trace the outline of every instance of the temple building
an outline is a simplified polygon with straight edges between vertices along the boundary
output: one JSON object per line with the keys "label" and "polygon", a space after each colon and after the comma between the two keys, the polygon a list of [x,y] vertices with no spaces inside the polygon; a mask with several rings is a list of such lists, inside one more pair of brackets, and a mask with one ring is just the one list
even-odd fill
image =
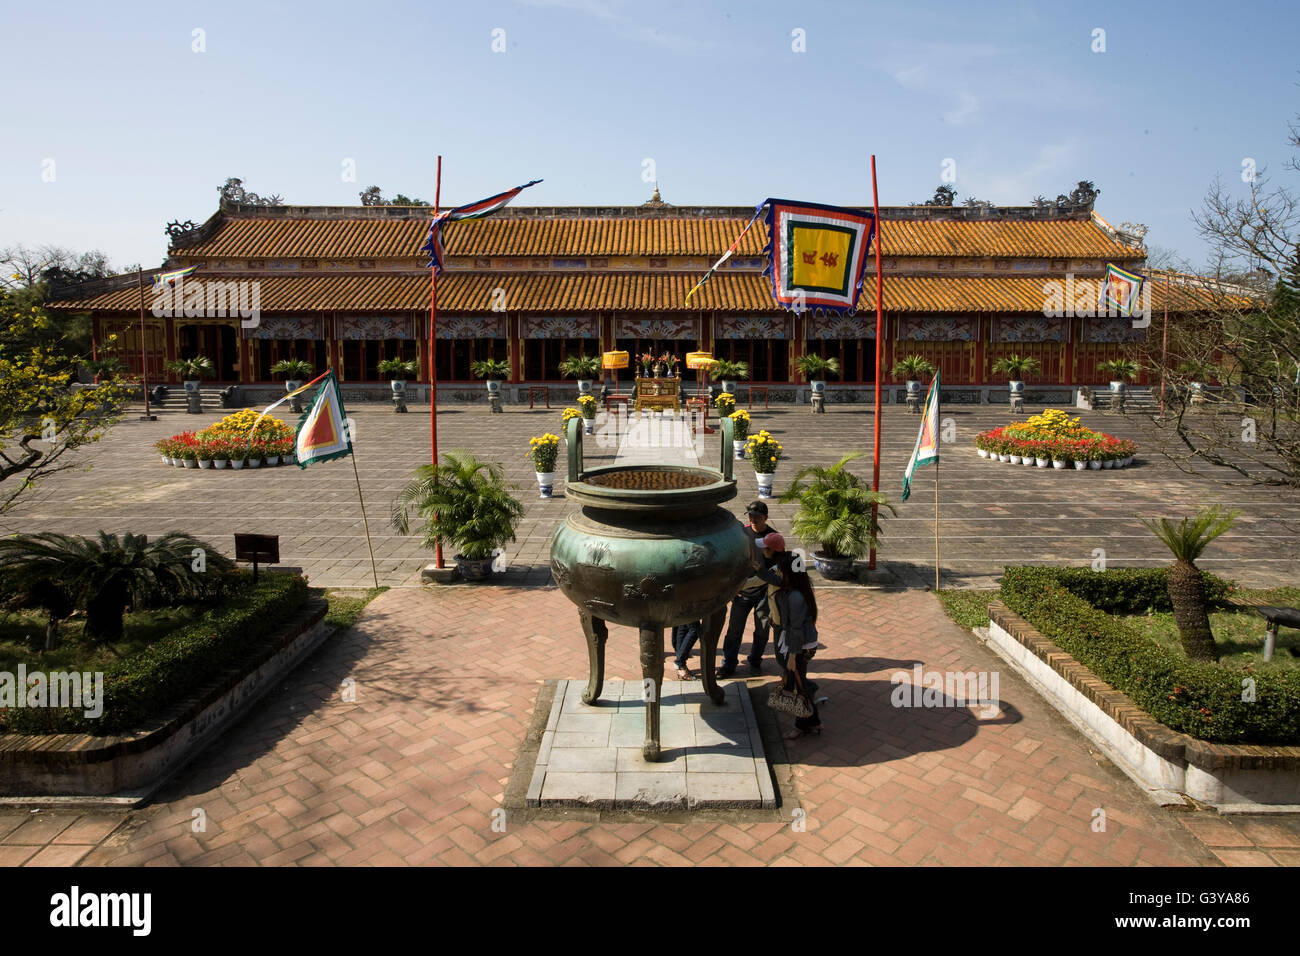
{"label": "temple building", "polygon": [[[793,399],[803,381],[793,363],[804,352],[839,358],[844,374],[829,383],[831,401],[867,401],[875,376],[875,268],[870,269],[855,315],[793,314],[776,306],[763,270],[766,230],[758,223],[728,262],[686,303],[686,294],[743,230],[753,209],[671,206],[656,193],[648,203],[631,207],[509,207],[486,219],[453,223],[446,228],[446,268],[438,280],[436,368],[440,397],[482,398],[470,363],[490,356],[510,362],[510,386],[561,381],[557,366],[566,355],[620,349],[633,354],[705,350],[750,364],[752,383],[769,384],[772,400]],[[431,210],[421,207],[248,205],[226,200],[203,225],[171,226],[166,271],[196,266],[174,295],[158,296],[149,288],[158,269],[145,273],[142,293],[135,272],[54,290],[49,310],[91,314],[95,335],[138,376],[143,355],[150,382],[175,382],[163,367],[167,360],[205,355],[216,365],[216,384],[239,384],[250,399],[279,386],[269,369],[282,357],[304,358],[320,372],[331,366],[352,397],[382,396],[378,361],[395,356],[415,360],[427,384],[430,275],[423,252]],[[1107,381],[1096,367],[1147,334],[1130,319],[1096,314],[1096,299],[1072,291],[1100,281],[1109,263],[1140,273],[1146,256],[1139,239],[1116,230],[1088,208],[919,207],[881,208],[884,331],[882,383],[901,385],[889,372],[897,358],[917,353],[935,364],[956,401],[1005,400],[1005,378],[991,372],[998,358],[1015,353],[1039,359],[1041,372],[1025,380],[1048,400],[1070,400],[1070,387]],[[1151,311],[1194,312],[1199,296],[1194,288],[1148,282]],[[412,382],[413,399],[428,394]]]}

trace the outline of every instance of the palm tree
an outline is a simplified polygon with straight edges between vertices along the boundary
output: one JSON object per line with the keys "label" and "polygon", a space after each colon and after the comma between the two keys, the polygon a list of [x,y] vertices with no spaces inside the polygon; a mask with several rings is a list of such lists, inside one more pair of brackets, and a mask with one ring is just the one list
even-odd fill
{"label": "palm tree", "polygon": [[[86,614],[86,633],[98,641],[110,642],[122,638],[124,616],[128,607],[140,607],[152,599],[180,600],[209,594],[212,579],[234,568],[234,563],[211,546],[187,534],[173,531],[150,543],[146,536],[127,534],[120,538],[101,531],[96,539],[46,532],[17,536],[0,542],[0,575],[42,576],[57,584]],[[196,548],[202,551],[206,570],[202,574],[191,569]]]}
{"label": "palm tree", "polygon": [[446,464],[420,466],[416,475],[401,491],[392,506],[391,523],[402,534],[408,533],[411,511],[426,518],[424,541],[426,547],[433,548],[437,539],[461,549],[463,559],[480,560],[490,557],[495,549],[515,539],[515,529],[524,512],[523,504],[511,495],[501,463],[480,461],[468,452],[454,451],[444,456]]}
{"label": "palm tree", "polygon": [[1040,371],[1041,365],[1037,358],[1030,356],[1022,356],[1015,354],[998,359],[991,369],[994,373],[1008,375],[1012,381],[1021,381],[1027,375],[1034,375]]}
{"label": "palm tree", "polygon": [[[858,477],[847,469],[848,463],[865,455],[861,452],[850,452],[830,467],[808,466],[796,473],[792,485],[779,499],[784,502],[799,501],[800,506],[792,522],[793,531],[803,540],[820,542],[823,555],[828,558],[860,557],[878,545],[879,533],[878,521],[873,524],[873,504],[888,509],[891,515],[897,513],[885,496],[866,487]],[[804,479],[811,479],[805,486]]]}
{"label": "palm tree", "polygon": [[1223,512],[1218,505],[1182,519],[1177,525],[1165,517],[1158,520],[1141,519],[1143,524],[1167,546],[1176,560],[1168,571],[1167,586],[1184,653],[1192,660],[1217,661],[1218,655],[1209,622],[1208,605],[1202,573],[1194,564],[1209,543],[1232,527],[1238,512]]}
{"label": "palm tree", "polygon": [[712,365],[710,373],[715,380],[726,381],[747,380],[750,376],[750,368],[749,363],[742,361],[735,361],[727,359],[718,359]]}

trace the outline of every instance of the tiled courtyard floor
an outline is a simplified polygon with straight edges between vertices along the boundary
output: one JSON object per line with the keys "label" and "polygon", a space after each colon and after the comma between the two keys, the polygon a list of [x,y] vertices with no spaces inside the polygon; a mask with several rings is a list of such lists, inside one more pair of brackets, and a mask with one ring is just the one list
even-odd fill
{"label": "tiled courtyard floor", "polygon": [[[953,422],[955,442],[943,451],[941,509],[944,586],[992,586],[1004,564],[1047,562],[1089,566],[1102,548],[1110,566],[1165,564],[1162,546],[1138,523],[1138,514],[1183,514],[1214,501],[1243,511],[1235,530],[1215,541],[1200,564],[1251,586],[1300,580],[1300,502],[1293,493],[1243,484],[1225,469],[1202,468],[1203,477],[1187,474],[1151,451],[1153,427],[1148,419],[1082,412],[1085,423],[1141,443],[1137,465],[1124,470],[1077,473],[993,464],[978,458],[970,441],[977,432],[1009,420],[1006,408],[953,406],[942,411]],[[80,452],[80,461],[92,467],[55,475],[0,521],[5,533],[46,530],[86,534],[100,530],[156,534],[180,528],[230,553],[234,531],[279,534],[282,563],[303,568],[315,585],[338,587],[369,586],[371,577],[352,467],[346,462],[242,472],[178,470],[162,464],[150,445],[182,429],[202,427],[220,416],[219,410],[193,416],[165,409],[157,422],[139,422],[137,409],[103,441]],[[504,415],[490,415],[485,406],[461,404],[440,411],[439,446],[444,451],[466,447],[480,457],[502,462],[528,508],[515,543],[508,547],[506,584],[546,585],[549,537],[572,506],[563,496],[563,474],[558,474],[554,500],[538,500],[531,464],[523,457],[530,436],[559,429],[560,411],[507,406]],[[364,487],[381,584],[418,585],[420,567],[430,559],[417,536],[399,536],[387,526],[390,502],[416,466],[429,460],[428,406],[398,416],[382,405],[353,405],[347,409],[356,422],[356,460]],[[898,584],[923,587],[933,583],[933,469],[921,470],[910,502],[898,502],[902,471],[914,442],[918,419],[895,406],[886,406],[880,487],[898,504],[898,517],[885,517],[881,562]],[[784,490],[797,466],[832,462],[848,450],[866,450],[858,472],[869,476],[873,414],[867,406],[829,405],[826,415],[811,415],[806,407],[755,408],[755,427],[769,428],[785,446],[788,459],[777,469],[776,492]],[[610,463],[616,450],[603,421],[585,446],[588,464]],[[753,471],[739,461],[736,512],[756,493]],[[703,438],[699,458],[704,465],[717,462],[718,435]],[[772,504],[772,521],[787,532],[795,505]]]}
{"label": "tiled courtyard floor", "polygon": [[[467,586],[427,590],[397,589],[376,598],[354,629],[331,640],[142,810],[117,815],[0,810],[0,865],[351,864],[605,864],[758,865],[768,864],[1295,865],[1300,854],[1300,825],[1295,818],[1241,819],[1159,809],[969,633],[950,622],[929,594],[842,589],[822,593],[820,631],[829,648],[812,665],[823,691],[825,734],[786,745],[798,801],[764,819],[751,811],[667,822],[656,817],[543,819],[498,811],[543,680],[585,675],[586,657],[574,607],[555,589]],[[890,675],[918,662],[927,670],[998,671],[1003,712],[989,719],[969,709],[892,707]],[[639,677],[634,632],[611,627],[607,673],[610,678]],[[341,700],[340,684],[355,679],[355,703]],[[1093,827],[1104,810],[1104,831]]]}

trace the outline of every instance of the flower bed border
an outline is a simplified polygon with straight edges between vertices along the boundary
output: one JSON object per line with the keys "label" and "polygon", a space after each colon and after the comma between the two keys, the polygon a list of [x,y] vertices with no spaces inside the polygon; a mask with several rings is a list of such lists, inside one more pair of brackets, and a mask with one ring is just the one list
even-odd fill
{"label": "flower bed border", "polygon": [[1101,679],[999,600],[989,606],[989,644],[997,653],[1024,674],[1045,699],[1101,749],[1108,758],[1163,805],[1186,805],[1185,796],[1217,808],[1221,812],[1300,812],[1300,746],[1284,746],[1211,743],[1174,730],[1154,719],[1123,693]]}

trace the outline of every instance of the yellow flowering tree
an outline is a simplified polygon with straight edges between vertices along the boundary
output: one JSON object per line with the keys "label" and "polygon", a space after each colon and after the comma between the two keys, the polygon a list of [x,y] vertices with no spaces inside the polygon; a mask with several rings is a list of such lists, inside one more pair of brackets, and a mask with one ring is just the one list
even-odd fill
{"label": "yellow flowering tree", "polygon": [[10,509],[21,493],[49,475],[76,465],[67,453],[98,440],[119,419],[130,394],[118,377],[111,375],[96,388],[73,389],[79,365],[88,360],[47,334],[52,328],[51,318],[39,307],[20,305],[10,293],[0,293],[0,485],[0,514]]}

